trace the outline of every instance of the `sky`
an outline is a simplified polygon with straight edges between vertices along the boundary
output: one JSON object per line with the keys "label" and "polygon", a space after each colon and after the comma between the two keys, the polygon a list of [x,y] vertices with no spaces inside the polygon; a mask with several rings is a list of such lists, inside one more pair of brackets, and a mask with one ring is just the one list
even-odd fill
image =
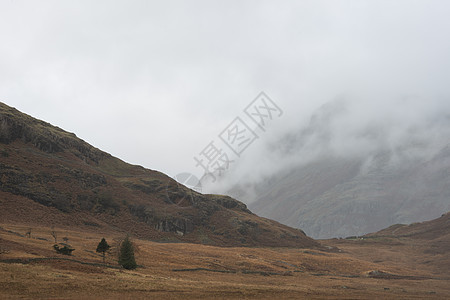
{"label": "sky", "polygon": [[[367,119],[382,121],[388,115],[408,123],[436,112],[449,111],[450,95],[450,2],[433,0],[273,1],[112,1],[50,1],[0,0],[0,101],[71,132],[91,144],[128,162],[163,172],[173,177],[186,171],[200,177],[204,171],[194,160],[212,142],[237,165],[245,166],[242,176],[272,168],[264,149],[286,133],[294,132],[309,121],[311,114],[324,104],[337,99],[348,98],[357,103],[356,120],[346,124],[347,128],[354,128]],[[259,137],[244,152],[236,156],[219,137],[237,116]],[[282,112],[272,118],[263,132],[243,111],[263,91]]]}

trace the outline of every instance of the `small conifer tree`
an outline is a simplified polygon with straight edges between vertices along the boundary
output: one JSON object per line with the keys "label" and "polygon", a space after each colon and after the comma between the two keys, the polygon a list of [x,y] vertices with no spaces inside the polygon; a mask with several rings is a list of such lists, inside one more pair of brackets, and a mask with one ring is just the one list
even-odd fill
{"label": "small conifer tree", "polygon": [[111,246],[106,242],[105,238],[102,238],[102,239],[99,243],[96,250],[97,253],[102,253],[103,261],[104,264],[105,262],[105,256],[106,252],[110,249]]}
{"label": "small conifer tree", "polygon": [[122,243],[120,248],[119,257],[119,264],[126,269],[131,270],[136,268],[137,266],[134,255],[134,248],[128,236],[127,236]]}

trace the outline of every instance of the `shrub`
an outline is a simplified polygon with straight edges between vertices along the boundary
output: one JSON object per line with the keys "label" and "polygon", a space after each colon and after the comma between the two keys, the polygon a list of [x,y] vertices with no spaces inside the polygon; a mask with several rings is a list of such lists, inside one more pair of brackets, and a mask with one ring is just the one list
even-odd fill
{"label": "shrub", "polygon": [[64,247],[60,248],[59,245],[55,244],[53,247],[57,253],[65,255],[71,255],[72,253],[75,249],[72,248],[67,246],[68,245],[64,245]]}

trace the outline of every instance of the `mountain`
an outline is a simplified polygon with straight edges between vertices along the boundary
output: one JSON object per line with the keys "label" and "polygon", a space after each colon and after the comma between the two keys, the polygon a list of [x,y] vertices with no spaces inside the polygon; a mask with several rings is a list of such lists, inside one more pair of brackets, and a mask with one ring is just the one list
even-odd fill
{"label": "mountain", "polygon": [[[375,233],[368,234],[363,237],[366,241],[378,243],[381,241],[394,241],[398,247],[392,247],[392,243],[387,243],[399,253],[403,256],[408,256],[408,260],[418,268],[428,269],[436,274],[450,276],[450,211],[440,217],[429,221],[412,223],[408,225],[402,224],[396,224]],[[386,257],[386,253],[382,254],[382,251],[377,250],[381,256]],[[392,260],[396,260],[395,255],[393,255]]]}
{"label": "mountain", "polygon": [[[322,243],[332,248],[338,248],[343,253],[362,260],[374,262],[379,265],[379,270],[383,270],[387,266],[394,268],[401,268],[406,267],[410,269],[402,273],[406,275],[423,273],[427,273],[442,280],[448,280],[450,275],[450,212],[449,212],[436,219],[429,221],[413,223],[408,225],[402,224],[397,224],[373,233],[362,236],[355,236],[346,238],[323,240]],[[393,277],[384,271],[372,272],[375,277],[388,279]]]}
{"label": "mountain", "polygon": [[307,236],[300,230],[291,228],[271,220],[261,218],[249,211],[246,205],[228,196],[200,194],[181,185],[162,173],[126,163],[86,143],[71,133],[22,113],[0,102],[0,206],[0,218],[1,222],[46,226],[55,226],[102,232],[111,231],[131,234],[140,238],[171,242],[180,241],[225,246],[273,246],[316,247],[320,245]]}
{"label": "mountain", "polygon": [[445,247],[441,247],[446,251],[444,252],[449,252],[450,248],[450,212],[444,214],[440,217],[436,219],[428,221],[422,222],[418,222],[407,225],[403,224],[399,224],[393,225],[385,229],[379,231],[375,233],[367,234],[366,237],[396,237],[394,238],[403,237],[401,238],[407,237],[412,239],[433,240],[445,241]]}
{"label": "mountain", "polygon": [[352,106],[344,101],[338,101],[327,104],[317,111],[306,125],[299,130],[281,137],[271,145],[272,152],[266,155],[285,166],[258,182],[238,183],[231,189],[230,194],[245,199],[254,195],[249,207],[257,214],[273,219],[292,227],[301,228],[309,235],[315,238],[327,238],[360,235],[377,231],[396,223],[408,223],[433,219],[450,210],[450,149],[448,138],[450,131],[450,118],[448,112],[442,111],[432,114],[411,118],[408,122],[400,120],[400,116],[390,119],[386,117],[379,119],[364,116],[358,111],[352,111]]}

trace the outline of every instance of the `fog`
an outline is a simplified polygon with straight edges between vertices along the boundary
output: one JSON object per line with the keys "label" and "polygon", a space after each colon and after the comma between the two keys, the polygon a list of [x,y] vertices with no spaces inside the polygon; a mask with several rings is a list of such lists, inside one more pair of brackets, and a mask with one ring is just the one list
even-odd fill
{"label": "fog", "polygon": [[[403,157],[427,156],[440,144],[447,129],[450,98],[450,21],[448,17],[450,3],[446,1],[250,1],[30,1],[13,0],[0,2],[0,101],[76,134],[88,142],[128,162],[159,170],[173,176],[186,171],[201,177],[204,171],[193,159],[212,141],[216,141],[233,162],[220,180],[205,185],[204,190],[224,192],[236,183],[258,181],[282,169],[310,161],[325,153],[331,155],[367,155],[379,149],[393,149]],[[243,110],[262,90],[284,111],[281,116],[272,120],[264,132],[253,126],[259,138],[237,157],[217,137],[235,117],[245,117]],[[313,114],[332,106],[333,116],[324,131],[304,136],[302,132],[310,124]],[[414,144],[406,154],[400,151],[405,143]]]}
{"label": "fog", "polygon": [[389,101],[365,101],[360,98],[342,97],[320,107],[307,120],[298,122],[298,128],[265,135],[264,140],[257,146],[249,148],[244,155],[235,162],[227,173],[215,182],[208,180],[203,185],[219,193],[233,193],[233,188],[244,187],[245,193],[241,190],[235,195],[250,203],[254,200],[252,190],[256,184],[261,184],[265,180],[274,179],[279,175],[325,158],[350,159],[365,162],[361,170],[370,168],[373,160],[381,154],[389,153],[388,165],[394,168],[409,166],[411,162],[427,161],[449,144],[448,137],[450,133],[450,108],[447,101],[413,98],[393,99]]}

